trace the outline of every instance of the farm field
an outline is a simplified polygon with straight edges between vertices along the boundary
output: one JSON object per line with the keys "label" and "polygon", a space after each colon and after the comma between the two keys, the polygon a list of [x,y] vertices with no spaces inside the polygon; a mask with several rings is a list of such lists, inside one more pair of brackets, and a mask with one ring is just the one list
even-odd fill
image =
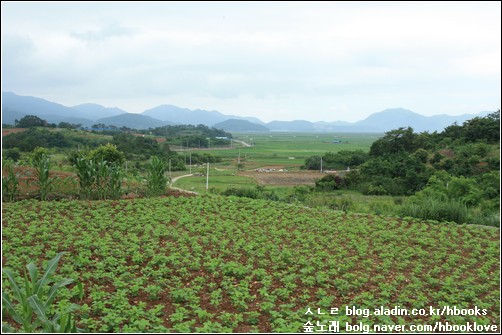
{"label": "farm field", "polygon": [[[335,152],[342,150],[362,150],[367,152],[374,141],[383,136],[383,134],[375,133],[341,133],[337,134],[329,133],[296,133],[269,132],[265,133],[233,133],[235,139],[254,145],[250,147],[245,147],[234,141],[234,147],[216,148],[201,150],[194,150],[194,152],[209,152],[235,164],[240,156],[241,162],[245,164],[245,169],[252,169],[259,168],[266,165],[279,165],[286,168],[293,169],[297,169],[304,164],[305,158],[314,155],[321,155],[328,151]],[[340,143],[333,143],[333,141],[340,141]]]}
{"label": "farm field", "polygon": [[[220,191],[230,187],[251,187],[257,184],[267,186],[290,188],[294,186],[304,185],[313,186],[315,179],[322,178],[323,174],[313,171],[303,171],[299,169],[304,164],[307,157],[314,155],[322,155],[329,151],[336,152],[343,150],[362,150],[367,152],[374,141],[383,135],[376,133],[340,133],[339,135],[323,133],[296,133],[269,132],[265,133],[233,133],[235,139],[247,143],[254,144],[250,147],[246,147],[233,140],[234,147],[216,148],[197,150],[191,152],[208,153],[221,157],[222,163],[211,164],[210,179],[210,188]],[[176,181],[174,186],[184,189],[200,192],[205,192],[205,177],[195,176]],[[189,160],[187,150],[178,153],[185,156],[184,161],[188,164]],[[239,160],[243,166],[243,171],[237,171],[236,166]],[[275,169],[271,173],[256,171],[258,169]],[[203,172],[204,167],[193,170]],[[336,139],[342,143],[333,143]],[[279,170],[287,170],[280,173]]]}
{"label": "farm field", "polygon": [[[90,332],[301,332],[306,321],[326,323],[338,319],[342,324],[432,324],[437,321],[464,324],[468,322],[486,325],[500,325],[500,238],[498,229],[402,218],[355,214],[291,206],[287,204],[242,198],[208,195],[108,201],[73,201],[43,202],[31,200],[3,204],[2,214],[3,242],[2,266],[19,274],[31,260],[40,266],[59,252],[66,251],[55,274],[59,278],[72,278],[83,282],[84,298],[79,302],[77,288],[72,286],[62,294],[61,303],[73,302],[83,306],[78,313],[78,326]],[[381,306],[388,309],[398,306],[405,309],[454,307],[487,309],[486,315],[447,316],[373,315],[367,317],[345,315],[345,307],[376,309]],[[341,312],[336,318],[330,315],[305,315],[308,310],[339,308]]]}

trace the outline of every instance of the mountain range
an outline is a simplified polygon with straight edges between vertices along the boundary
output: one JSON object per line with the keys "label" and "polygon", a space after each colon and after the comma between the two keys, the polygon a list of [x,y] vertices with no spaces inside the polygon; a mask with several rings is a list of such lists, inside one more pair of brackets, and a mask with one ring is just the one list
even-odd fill
{"label": "mountain range", "polygon": [[445,115],[425,116],[403,108],[394,108],[371,114],[366,119],[352,123],[342,121],[330,122],[323,121],[313,122],[303,120],[285,121],[274,121],[266,123],[254,117],[244,117],[232,115],[226,115],[214,110],[210,111],[200,109],[192,110],[171,105],[162,105],[146,110],[142,114],[131,113],[115,107],[111,108],[92,103],[86,103],[70,107],[36,97],[26,96],[21,96],[11,92],[2,92],[2,124],[14,125],[16,119],[20,119],[26,115],[35,115],[46,120],[51,123],[67,122],[89,127],[95,124],[101,124],[138,129],[145,129],[178,124],[201,124],[229,131],[275,131],[308,132],[384,132],[401,127],[411,126],[416,132],[429,131],[441,131],[446,127],[456,122],[460,124],[477,116],[484,116],[490,112],[481,112],[477,114],[467,114],[456,116]]}

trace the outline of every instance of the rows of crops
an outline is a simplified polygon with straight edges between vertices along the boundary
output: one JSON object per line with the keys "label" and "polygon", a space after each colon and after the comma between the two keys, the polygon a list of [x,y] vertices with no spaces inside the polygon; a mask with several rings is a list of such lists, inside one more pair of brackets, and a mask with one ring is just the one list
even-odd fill
{"label": "rows of crops", "polygon": [[[79,279],[84,285],[84,301],[79,300],[76,286],[63,294],[61,302],[72,301],[84,306],[79,313],[79,326],[91,332],[123,332],[128,331],[177,332],[299,332],[308,318],[304,312],[308,309],[354,306],[358,308],[394,307],[415,308],[451,306],[488,309],[486,316],[378,316],[362,317],[341,315],[336,319],[354,323],[360,322],[386,324],[430,323],[441,320],[457,323],[500,324],[499,229],[421,222],[408,218],[390,218],[292,207],[285,204],[230,197],[198,196],[114,201],[71,201],[51,202],[25,201],[3,204],[3,265],[19,273],[28,262],[35,261],[40,266],[59,252],[68,251],[61,260],[57,276]],[[329,315],[319,315],[318,319],[334,319]]]}

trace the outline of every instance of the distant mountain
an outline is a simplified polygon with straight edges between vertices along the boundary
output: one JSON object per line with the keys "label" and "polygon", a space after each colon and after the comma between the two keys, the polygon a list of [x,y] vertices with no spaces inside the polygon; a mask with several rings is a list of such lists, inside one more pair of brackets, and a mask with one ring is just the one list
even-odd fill
{"label": "distant mountain", "polygon": [[9,124],[14,125],[16,119],[19,120],[26,115],[26,114],[16,111],[13,110],[8,107],[2,107],[2,124]]}
{"label": "distant mountain", "polygon": [[460,124],[477,116],[483,115],[483,113],[473,114],[468,114],[457,116],[440,115],[436,116],[424,116],[406,109],[400,108],[393,108],[372,114],[364,120],[352,124],[352,127],[357,131],[368,131],[383,132],[402,127],[412,127],[415,132],[434,131],[440,132],[446,127],[456,122]]}
{"label": "distant mountain", "polygon": [[214,128],[218,129],[222,129],[229,132],[235,131],[239,132],[244,131],[249,131],[266,132],[271,130],[266,127],[262,125],[251,122],[247,120],[237,119],[229,119],[222,122],[213,125]]}
{"label": "distant mountain", "polygon": [[141,114],[130,114],[118,108],[109,108],[99,105],[90,103],[69,107],[39,98],[28,96],[20,96],[10,92],[2,92],[2,122],[6,124],[14,124],[15,119],[20,119],[26,115],[35,115],[51,123],[68,122],[89,127],[96,123],[142,129],[159,127],[170,124],[184,124],[216,126],[227,120],[233,120],[228,123],[223,123],[225,127],[231,126],[237,129],[259,129],[247,123],[236,123],[237,120],[245,120],[250,123],[263,126],[273,131],[308,132],[384,132],[401,127],[411,126],[416,132],[429,131],[441,131],[446,127],[456,122],[460,124],[475,117],[488,115],[489,111],[476,114],[467,114],[458,116],[440,115],[427,117],[403,108],[388,109],[371,115],[365,119],[354,123],[340,121],[332,122],[320,121],[315,123],[303,120],[287,121],[274,121],[265,123],[254,117],[243,117],[223,114],[217,111],[209,111],[200,109],[192,110],[171,105],[162,105],[147,110]]}
{"label": "distant mountain", "polygon": [[162,105],[146,110],[141,114],[165,121],[169,121],[178,124],[192,124],[194,125],[203,124],[211,127],[218,123],[231,119],[235,119],[246,120],[253,123],[265,125],[265,123],[254,117],[244,117],[232,115],[226,115],[216,111],[211,111],[200,109],[192,110],[171,105]]}
{"label": "distant mountain", "polygon": [[335,122],[311,122],[302,120],[290,121],[273,121],[267,124],[267,127],[274,131],[278,131],[299,132],[303,131],[308,132],[368,132],[384,132],[402,127],[412,127],[415,132],[422,132],[427,131],[431,132],[436,131],[440,132],[446,127],[456,122],[460,124],[468,120],[478,116],[484,116],[490,112],[483,112],[476,114],[468,114],[457,116],[442,115],[432,116],[424,116],[406,109],[400,108],[394,108],[375,113],[363,120],[353,123],[343,122],[339,121]]}
{"label": "distant mountain", "polygon": [[75,111],[69,107],[39,98],[28,96],[20,96],[10,92],[2,92],[2,107],[6,107],[10,110],[27,115],[35,115],[39,116],[44,115],[59,115],[65,117],[75,116]]}
{"label": "distant mountain", "polygon": [[280,131],[301,132],[313,132],[318,131],[312,122],[307,121],[303,120],[297,120],[293,121],[273,121],[266,124],[269,129],[273,131]]}
{"label": "distant mountain", "polygon": [[102,106],[102,105],[91,103],[86,103],[71,107],[71,108],[80,112],[81,117],[92,120],[95,120],[108,117],[115,116],[126,113],[128,112],[116,107],[111,108]]}
{"label": "distant mountain", "polygon": [[95,123],[101,123],[107,125],[113,125],[119,127],[126,127],[134,129],[145,129],[165,126],[166,125],[172,125],[173,123],[156,119],[145,115],[140,114],[128,113],[124,113],[119,115],[105,118],[98,119]]}
{"label": "distant mountain", "polygon": [[224,115],[216,111],[209,111],[197,109],[198,110],[192,110],[171,105],[161,105],[145,111],[141,115],[149,116],[164,121],[168,121],[180,124],[190,124],[194,125],[203,124],[210,126],[216,123],[224,121],[227,119]]}

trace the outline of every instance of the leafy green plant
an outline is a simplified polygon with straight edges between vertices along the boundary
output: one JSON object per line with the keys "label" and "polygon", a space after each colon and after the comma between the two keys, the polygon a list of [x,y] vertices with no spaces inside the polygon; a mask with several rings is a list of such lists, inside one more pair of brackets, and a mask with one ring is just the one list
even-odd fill
{"label": "leafy green plant", "polygon": [[53,184],[54,178],[51,178],[50,175],[51,162],[50,158],[47,154],[43,153],[35,156],[33,160],[33,165],[35,170],[36,179],[35,184],[39,189],[41,201],[45,201],[49,193],[53,188]]}
{"label": "leafy green plant", "polygon": [[102,200],[110,198],[112,199],[116,199],[120,197],[122,193],[122,181],[124,174],[122,168],[118,162],[110,163],[102,159],[98,161],[84,157],[78,157],[76,160],[75,167],[77,170],[77,177],[79,178],[80,194],[83,199],[97,199]]}
{"label": "leafy green plant", "polygon": [[14,167],[14,163],[11,159],[7,159],[2,162],[3,171],[4,169],[7,173],[7,176],[2,176],[2,190],[3,194],[5,194],[8,201],[13,201],[19,192],[19,176],[15,172]]}
{"label": "leafy green plant", "polygon": [[93,160],[86,159],[85,157],[77,157],[75,161],[75,165],[77,172],[77,176],[79,180],[80,192],[80,196],[85,199],[90,199],[92,195],[93,186],[96,178],[95,173],[95,165]]}
{"label": "leafy green plant", "polygon": [[165,176],[166,169],[166,165],[165,161],[157,156],[153,156],[147,168],[147,180],[148,196],[157,196],[162,195],[165,191],[169,178]]}
{"label": "leafy green plant", "polygon": [[[28,270],[28,275],[24,270],[24,277],[21,285],[18,285],[14,273],[7,269],[2,270],[8,278],[9,287],[12,292],[12,300],[7,292],[2,291],[2,301],[3,307],[12,318],[16,322],[21,325],[21,331],[26,332],[33,332],[40,328],[45,332],[51,333],[56,332],[77,332],[76,322],[74,313],[80,306],[73,304],[57,312],[51,312],[55,308],[51,305],[56,297],[59,289],[73,282],[73,279],[66,278],[59,281],[50,286],[54,280],[53,276],[58,263],[64,252],[61,252],[48,262],[43,274],[39,276],[37,268],[34,263],[29,263],[26,267]],[[77,285],[81,290],[80,297],[83,295],[83,289],[81,285]],[[13,330],[13,328],[8,326],[3,330]]]}

